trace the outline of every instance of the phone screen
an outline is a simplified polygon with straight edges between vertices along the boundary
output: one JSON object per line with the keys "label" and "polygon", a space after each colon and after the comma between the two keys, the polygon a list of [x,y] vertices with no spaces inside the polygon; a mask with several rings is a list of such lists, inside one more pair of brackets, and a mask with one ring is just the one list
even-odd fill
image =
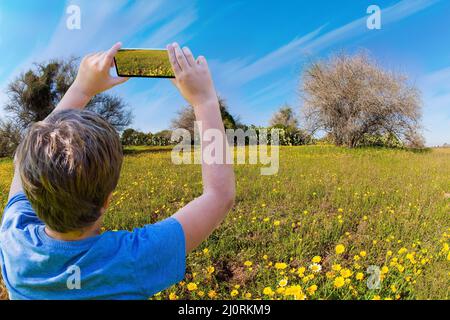
{"label": "phone screen", "polygon": [[174,78],[175,76],[170,63],[169,58],[168,51],[164,49],[120,49],[115,57],[115,62],[117,74],[118,76],[127,77],[143,77],[166,78]]}

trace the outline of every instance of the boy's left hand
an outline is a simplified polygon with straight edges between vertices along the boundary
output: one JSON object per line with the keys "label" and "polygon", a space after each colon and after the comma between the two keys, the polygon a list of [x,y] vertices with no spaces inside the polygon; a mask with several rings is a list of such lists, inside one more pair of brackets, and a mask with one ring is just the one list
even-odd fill
{"label": "boy's left hand", "polygon": [[130,78],[118,77],[114,77],[110,75],[110,70],[114,65],[114,57],[121,47],[121,42],[117,43],[106,52],[100,52],[88,55],[83,58],[80,65],[77,76],[72,86],[75,89],[81,94],[89,98],[90,98],[119,84],[126,82]]}

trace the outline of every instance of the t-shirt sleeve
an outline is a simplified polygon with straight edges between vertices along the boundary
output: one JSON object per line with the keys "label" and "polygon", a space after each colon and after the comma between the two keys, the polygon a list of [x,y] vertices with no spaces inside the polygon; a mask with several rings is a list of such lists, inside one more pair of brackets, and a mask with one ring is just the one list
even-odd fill
{"label": "t-shirt sleeve", "polygon": [[133,231],[131,240],[132,242],[131,249],[133,257],[135,271],[135,276],[138,286],[144,295],[151,296],[160,291],[184,279],[186,262],[185,236],[181,225],[175,218],[169,218],[160,222],[137,229]]}
{"label": "t-shirt sleeve", "polygon": [[18,192],[9,200],[3,212],[2,219],[1,229],[2,231],[9,228],[13,225],[18,228],[22,228],[29,224],[33,224],[42,223],[37,216],[25,194],[22,192]]}

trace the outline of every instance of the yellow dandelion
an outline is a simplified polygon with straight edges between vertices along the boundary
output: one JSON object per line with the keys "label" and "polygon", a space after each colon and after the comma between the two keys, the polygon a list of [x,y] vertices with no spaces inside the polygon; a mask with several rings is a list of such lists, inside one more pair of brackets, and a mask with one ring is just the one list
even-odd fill
{"label": "yellow dandelion", "polygon": [[275,220],[273,224],[275,225],[273,226],[279,226],[280,225],[280,221],[279,220]]}
{"label": "yellow dandelion", "polygon": [[198,289],[196,288],[198,288],[196,283],[191,282],[187,285],[187,289],[190,291],[194,291]]}
{"label": "yellow dandelion", "polygon": [[231,291],[231,294],[230,292],[231,297],[234,297],[238,295],[239,293],[239,291],[235,289]]}
{"label": "yellow dandelion", "polygon": [[173,292],[172,291],[169,295],[169,300],[177,300],[178,298],[178,296]]}
{"label": "yellow dandelion", "polygon": [[341,265],[339,264],[333,264],[332,266],[332,270],[336,271],[340,271],[341,269]]}
{"label": "yellow dandelion", "polygon": [[312,262],[315,263],[320,263],[322,259],[321,258],[320,256],[315,256],[312,258]]}
{"label": "yellow dandelion", "polygon": [[340,271],[340,275],[344,278],[348,278],[352,275],[352,271],[350,269],[346,268],[345,268]]}
{"label": "yellow dandelion", "polygon": [[345,283],[345,279],[342,277],[336,277],[334,281],[334,287],[339,288],[341,288]]}
{"label": "yellow dandelion", "polygon": [[277,263],[279,262],[275,263],[275,268],[281,270],[283,270],[287,268],[287,264],[285,263]]}
{"label": "yellow dandelion", "polygon": [[355,277],[356,279],[360,281],[364,279],[364,274],[362,272],[358,272]]}
{"label": "yellow dandelion", "polygon": [[311,286],[307,288],[307,292],[311,295],[315,295],[314,294],[317,290],[318,286],[317,288],[317,285],[311,285]]}
{"label": "yellow dandelion", "polygon": [[335,248],[336,255],[337,254],[341,254],[345,252],[345,246],[341,244],[338,244]]}
{"label": "yellow dandelion", "polygon": [[272,296],[274,293],[271,287],[265,287],[263,290],[263,294],[265,295]]}
{"label": "yellow dandelion", "polygon": [[214,290],[210,290],[208,293],[208,297],[212,299],[214,299],[217,295],[217,294]]}
{"label": "yellow dandelion", "polygon": [[251,267],[253,263],[252,262],[247,260],[247,261],[244,262],[244,265],[247,267]]}

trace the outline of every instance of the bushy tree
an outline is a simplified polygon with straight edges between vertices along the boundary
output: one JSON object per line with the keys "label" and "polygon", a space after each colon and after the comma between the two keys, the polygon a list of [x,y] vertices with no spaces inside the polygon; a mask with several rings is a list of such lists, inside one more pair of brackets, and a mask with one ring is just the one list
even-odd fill
{"label": "bushy tree", "polygon": [[[194,108],[189,105],[184,107],[178,113],[177,117],[172,120],[171,128],[176,129],[180,128],[188,130],[190,133],[192,138],[194,138],[194,127],[195,117]],[[229,113],[228,108],[226,101],[222,98],[218,96],[220,110],[225,129],[236,129],[237,125],[237,122],[233,116]]]}
{"label": "bushy tree", "polygon": [[352,56],[341,54],[334,56],[327,60],[312,63],[304,72],[301,91],[303,100],[303,117],[310,132],[324,131],[331,136],[335,144],[355,147],[366,141],[368,136],[381,136],[392,135],[406,145],[418,147],[424,144],[420,133],[421,111],[421,100],[419,90],[408,83],[408,79],[403,75],[383,69],[375,63],[363,52]]}
{"label": "bushy tree", "polygon": [[276,112],[275,112],[269,122],[270,126],[275,126],[280,125],[285,127],[296,128],[298,125],[298,121],[295,114],[294,110],[287,104],[283,106]]}
{"label": "bushy tree", "polygon": [[[8,99],[4,109],[9,115],[19,126],[20,130],[24,130],[32,123],[42,120],[49,115],[59,102],[75,79],[77,71],[77,59],[72,58],[67,60],[52,60],[48,62],[36,63],[33,68],[19,75],[13,82],[9,84],[7,91]],[[132,116],[126,105],[121,98],[109,94],[103,93],[94,97],[86,107],[98,113],[120,131],[131,123]]]}
{"label": "bushy tree", "polygon": [[0,121],[0,157],[12,156],[15,150],[19,144],[21,140],[22,136],[21,129],[20,131],[19,126],[12,121]]}

